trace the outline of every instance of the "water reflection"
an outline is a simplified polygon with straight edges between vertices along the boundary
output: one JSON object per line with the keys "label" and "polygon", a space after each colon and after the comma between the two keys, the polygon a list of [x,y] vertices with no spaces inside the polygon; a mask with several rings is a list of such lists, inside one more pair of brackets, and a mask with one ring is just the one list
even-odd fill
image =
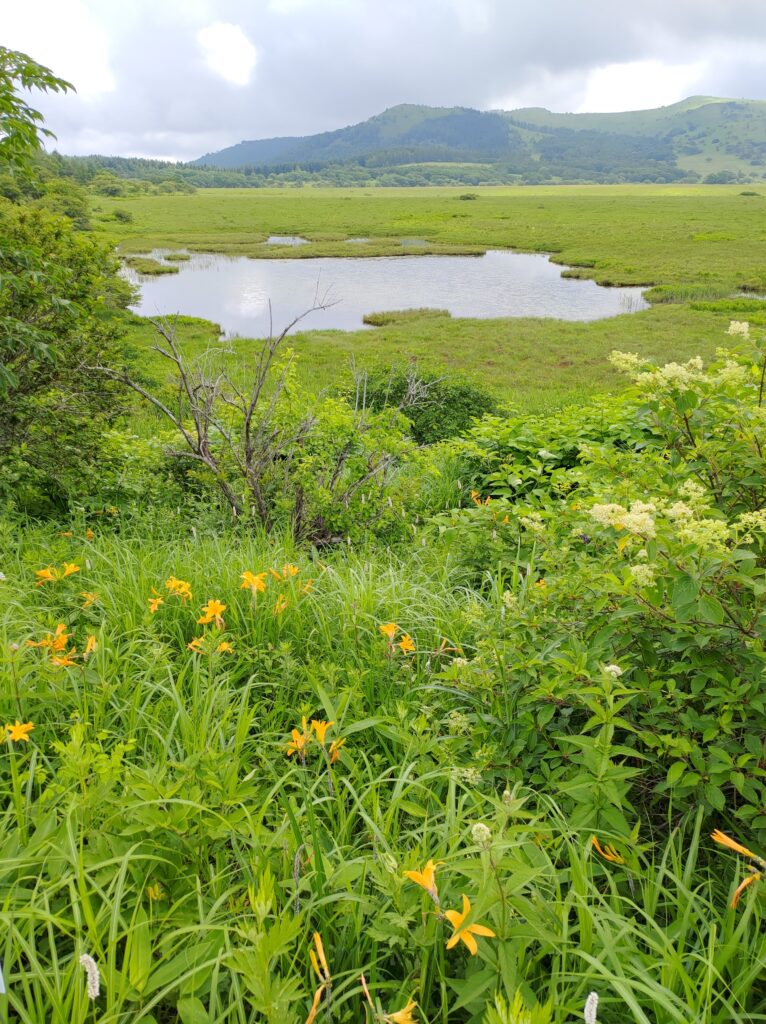
{"label": "water reflection", "polygon": [[[148,316],[183,314],[203,317],[221,325],[226,336],[262,337],[270,332],[270,305],[276,330],[312,306],[315,296],[334,305],[311,314],[300,326],[304,329],[327,328],[360,330],[364,313],[422,307],[446,308],[455,317],[488,318],[513,317],[551,317],[582,322],[647,309],[640,288],[603,288],[591,281],[561,276],[561,266],[552,264],[545,255],[492,251],[480,256],[422,256],[290,259],[253,259],[212,254],[192,254],[190,261],[179,264],[179,274],[143,278],[127,268],[123,274],[142,289],[135,311]],[[168,251],[158,250],[150,255],[163,261]]]}

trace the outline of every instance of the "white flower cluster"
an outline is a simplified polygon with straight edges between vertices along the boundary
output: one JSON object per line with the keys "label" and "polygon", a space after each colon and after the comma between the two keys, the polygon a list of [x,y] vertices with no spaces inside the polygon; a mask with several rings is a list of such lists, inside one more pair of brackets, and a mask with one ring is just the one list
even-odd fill
{"label": "white flower cluster", "polygon": [[598,1024],[597,1019],[597,1014],[599,999],[598,994],[593,990],[588,996],[584,1008],[584,1024]]}
{"label": "white flower cluster", "polygon": [[658,510],[656,504],[639,501],[631,502],[630,511],[618,504],[612,503],[601,505],[594,505],[590,511],[591,517],[601,524],[611,526],[629,533],[647,538],[652,538],[656,536],[656,527],[654,516]]}
{"label": "white flower cluster", "polygon": [[732,530],[727,523],[716,519],[705,519],[701,520],[691,520],[683,524],[679,531],[679,538],[685,542],[692,543],[702,548],[714,550],[724,550],[731,537]]}
{"label": "white flower cluster", "polygon": [[620,677],[624,674],[624,670],[619,666],[615,664],[610,664],[603,666],[603,672],[608,675],[616,679]]}
{"label": "white flower cluster", "polygon": [[695,507],[706,503],[707,495],[703,486],[693,479],[687,479],[679,486],[679,492],[684,499],[691,505]]}
{"label": "white flower cluster", "polygon": [[667,517],[674,521],[681,522],[686,522],[694,518],[695,513],[693,508],[684,501],[678,501],[667,507],[666,513]]}
{"label": "white flower cluster", "polygon": [[644,362],[636,353],[622,352],[618,350],[613,350],[609,356],[609,361],[618,371],[634,376],[641,372],[641,368]]}
{"label": "white flower cluster", "polygon": [[653,586],[656,580],[655,572],[652,566],[644,564],[637,564],[630,567],[631,576],[634,583],[641,587],[649,587]]}
{"label": "white flower cluster", "polygon": [[467,716],[463,713],[454,709],[448,716],[448,727],[450,732],[454,734],[461,735],[468,733],[470,730],[470,722]]}
{"label": "white flower cluster", "polygon": [[732,320],[726,333],[732,336],[736,336],[749,337],[749,322]]}
{"label": "white flower cluster", "polygon": [[82,954],[79,959],[79,963],[86,973],[86,982],[87,994],[90,999],[94,1000],[98,998],[100,990],[100,978],[98,966],[93,958],[87,954]]}
{"label": "white flower cluster", "polygon": [[715,382],[726,385],[744,385],[748,379],[748,371],[746,367],[728,358],[722,367],[718,369],[715,375]]}
{"label": "white flower cluster", "polygon": [[669,363],[658,369],[642,374],[639,381],[649,394],[660,394],[669,389],[676,390],[684,390],[696,384],[705,378],[704,365],[700,357],[694,357],[683,364],[673,362]]}
{"label": "white flower cluster", "polygon": [[518,610],[518,600],[515,594],[509,590],[505,590],[502,595],[502,601],[505,608],[512,611]]}
{"label": "white flower cluster", "polygon": [[533,511],[527,515],[519,517],[519,523],[527,530],[539,534],[545,532],[545,527],[541,515],[537,512]]}
{"label": "white flower cluster", "polygon": [[478,769],[469,767],[455,769],[455,778],[470,786],[477,786],[481,784],[482,776]]}
{"label": "white flower cluster", "polygon": [[472,826],[471,835],[473,842],[478,846],[488,850],[491,845],[492,841],[492,834],[490,829],[483,823],[477,823]]}

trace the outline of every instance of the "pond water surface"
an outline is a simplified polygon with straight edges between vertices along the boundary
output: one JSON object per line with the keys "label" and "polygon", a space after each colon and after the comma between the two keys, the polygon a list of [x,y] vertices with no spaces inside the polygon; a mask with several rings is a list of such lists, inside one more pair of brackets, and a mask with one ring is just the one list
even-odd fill
{"label": "pond water surface", "polygon": [[[481,256],[413,256],[354,258],[262,259],[198,253],[179,265],[179,273],[150,278],[125,269],[125,277],[140,285],[141,295],[133,310],[146,317],[183,314],[206,318],[220,325],[226,336],[263,337],[269,334],[270,301],[275,332],[312,306],[316,296],[331,307],[313,312],[301,322],[301,329],[360,329],[364,313],[424,307],[447,309],[455,317],[486,318],[519,317],[550,317],[584,322],[648,308],[640,288],[604,288],[589,280],[561,278],[561,266],[552,264],[546,255],[491,251]],[[157,250],[150,255],[163,262],[167,251]]]}

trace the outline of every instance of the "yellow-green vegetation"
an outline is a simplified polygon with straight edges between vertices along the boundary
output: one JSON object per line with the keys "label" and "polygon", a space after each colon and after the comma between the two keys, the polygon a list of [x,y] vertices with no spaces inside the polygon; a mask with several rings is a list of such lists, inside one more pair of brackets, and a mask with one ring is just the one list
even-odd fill
{"label": "yellow-green vegetation", "polygon": [[[766,332],[757,300],[701,298],[595,324],[456,321],[427,310],[354,335],[301,335],[299,371],[283,338],[209,346],[210,324],[160,325],[152,357],[145,323],[133,318],[126,338],[115,258],[72,221],[24,200],[0,202],[0,422],[0,1021],[28,1024],[427,1024],[757,1024],[766,1020],[766,697]],[[17,82],[67,88],[26,57],[0,49],[0,107],[21,123],[0,146],[27,173],[39,116],[17,100]],[[411,371],[406,348],[425,354],[433,347],[494,379],[528,407],[522,414],[498,410],[476,386]],[[665,281],[694,292],[709,267],[714,295],[754,267],[715,260],[722,224],[694,228],[709,261]],[[344,388],[328,346],[357,342],[395,362]],[[527,410],[605,387],[615,393],[539,416]],[[610,359],[627,384],[603,376],[603,354],[631,329],[638,341]],[[306,224],[268,223],[268,232],[306,232]],[[710,360],[688,355],[692,336]],[[658,244],[658,262],[676,258]]]}
{"label": "yellow-green vegetation", "polygon": [[[141,275],[153,276],[178,273],[178,267],[172,265],[168,265],[150,257],[142,256],[126,256],[125,261],[126,265]],[[183,255],[180,256],[182,261]]]}

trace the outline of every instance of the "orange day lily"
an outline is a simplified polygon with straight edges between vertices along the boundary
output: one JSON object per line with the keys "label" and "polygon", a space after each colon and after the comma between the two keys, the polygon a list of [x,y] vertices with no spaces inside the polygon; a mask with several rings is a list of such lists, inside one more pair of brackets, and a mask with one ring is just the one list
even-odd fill
{"label": "orange day lily", "polygon": [[216,649],[216,653],[233,653],[234,649],[232,644],[227,641],[221,641],[218,645]]}
{"label": "orange day lily", "polygon": [[423,888],[429,895],[435,904],[439,906],[439,900],[437,887],[435,881],[435,874],[436,868],[444,862],[435,862],[429,859],[422,871],[404,871],[404,876]]}
{"label": "orange day lily", "polygon": [[325,738],[327,730],[336,723],[334,721],[329,722],[318,720],[311,720],[311,727],[314,731],[319,742],[323,747],[325,744]]}
{"label": "orange day lily", "polygon": [[97,651],[97,641],[95,635],[90,635],[87,639],[85,648],[83,652],[83,657],[86,658],[91,654]]}
{"label": "orange day lily", "polygon": [[29,734],[34,728],[34,724],[30,722],[23,724],[16,720],[14,725],[6,724],[5,729],[7,734],[5,738],[9,741],[20,741],[29,742]]}
{"label": "orange day lily", "polygon": [[462,913],[450,910],[446,911],[444,915],[453,927],[454,932],[451,938],[447,941],[446,948],[451,949],[461,940],[467,947],[471,955],[475,955],[478,951],[478,945],[474,936],[496,937],[495,933],[490,929],[482,925],[474,924],[464,926],[465,919],[470,915],[471,905],[464,893],[462,897],[463,905]]}
{"label": "orange day lily", "polygon": [[389,643],[392,643],[395,636],[399,629],[398,625],[392,622],[381,624],[378,627],[380,632],[388,639]]}
{"label": "orange day lily", "polygon": [[413,1015],[413,1011],[416,1005],[415,1001],[411,1000],[407,1005],[400,1010],[389,1014],[384,1014],[384,1021],[388,1024],[417,1024]]}
{"label": "orange day lily", "polygon": [[187,648],[196,653],[202,653],[204,642],[205,636],[195,637],[187,644]]}
{"label": "orange day lily", "polygon": [[187,600],[192,599],[191,585],[187,582],[176,578],[175,576],[171,576],[166,581],[165,586],[172,595],[180,597],[184,605]]}
{"label": "orange day lily", "polygon": [[736,908],[745,889],[762,878],[766,867],[766,861],[735,840],[734,840],[716,828],[711,835],[714,841],[747,858],[752,863],[747,867],[750,873],[740,884],[735,891],[731,903],[731,908]]}
{"label": "orange day lily", "polygon": [[315,993],[310,1011],[305,1024],[312,1024],[316,1016],[321,999],[326,989],[331,988],[331,976],[327,962],[320,933],[314,932],[313,939],[316,951],[310,950],[309,955],[312,966],[319,979],[320,984]]}
{"label": "orange day lily", "polygon": [[82,606],[83,609],[86,609],[90,607],[98,600],[98,596],[96,593],[88,592],[81,592],[80,596],[85,599]]}
{"label": "orange day lily", "polygon": [[401,649],[402,654],[406,655],[414,652],[416,648],[414,642],[408,633],[404,633],[397,646]]}
{"label": "orange day lily", "polygon": [[305,759],[305,749],[311,741],[311,733],[309,730],[305,715],[302,719],[302,732],[295,728],[291,732],[292,739],[287,748],[287,757],[292,756],[293,753],[298,753],[302,760]]}
{"label": "orange day lily", "polygon": [[341,748],[346,744],[346,739],[343,738],[332,740],[329,750],[330,765],[336,763],[340,758]]}
{"label": "orange day lily", "polygon": [[155,614],[158,610],[159,606],[164,604],[164,600],[153,588],[154,597],[148,599],[149,609],[151,614]]}
{"label": "orange day lily", "polygon": [[617,851],[614,846],[607,844],[603,849],[595,835],[591,839],[593,846],[604,860],[617,864],[626,864],[625,860]]}
{"label": "orange day lily", "polygon": [[26,641],[28,647],[48,648],[52,651],[62,651],[66,648],[70,635],[66,631],[66,627],[64,623],[58,623],[54,634],[48,633],[41,641],[37,642],[30,640]]}
{"label": "orange day lily", "polygon": [[223,627],[224,623],[222,615],[228,606],[217,600],[210,600],[203,606],[201,617],[197,620],[198,624],[206,625],[213,621],[219,629]]}
{"label": "orange day lily", "polygon": [[243,581],[240,586],[240,589],[249,589],[253,595],[257,592],[264,592],[266,589],[266,584],[267,572],[262,572],[257,574],[247,570],[242,573],[240,577]]}
{"label": "orange day lily", "polygon": [[280,594],[277,599],[274,609],[273,614],[275,616],[279,616],[285,611],[288,606],[288,602],[284,595]]}

